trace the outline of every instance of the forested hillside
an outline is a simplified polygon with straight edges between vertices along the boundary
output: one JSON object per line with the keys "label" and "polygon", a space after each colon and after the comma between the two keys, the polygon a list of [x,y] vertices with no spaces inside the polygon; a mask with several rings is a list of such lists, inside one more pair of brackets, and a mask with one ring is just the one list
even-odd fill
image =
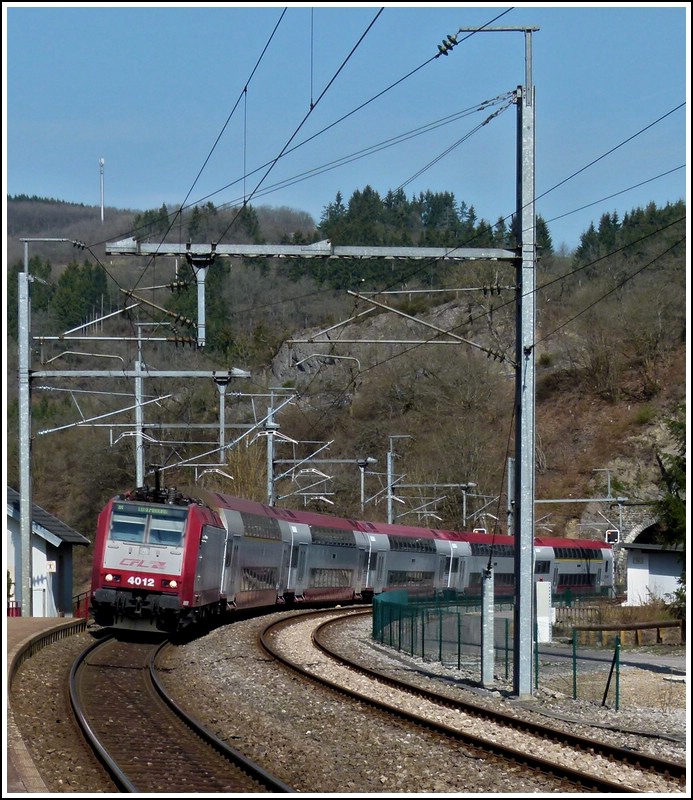
{"label": "forested hillside", "polygon": [[[386,519],[383,490],[388,452],[393,450],[397,480],[404,485],[396,511],[406,521],[436,527],[474,526],[506,530],[508,459],[514,455],[515,274],[510,263],[363,259],[215,259],[206,280],[207,344],[203,351],[194,346],[197,299],[194,271],[184,259],[106,257],[103,243],[133,236],[144,241],[304,244],[328,239],[337,245],[515,247],[513,220],[484,221],[450,193],[382,196],[367,186],[347,200],[338,195],[317,222],[293,209],[194,207],[182,215],[165,207],[147,211],[101,210],[37,198],[8,199],[7,482],[18,485],[17,346],[17,273],[24,269],[21,237],[69,239],[60,243],[31,243],[33,369],[131,369],[139,357],[149,370],[248,370],[250,379],[233,379],[226,393],[226,423],[250,426],[291,396],[274,419],[282,436],[275,453],[279,504],[357,516]],[[686,344],[685,203],[634,209],[622,219],[607,214],[585,232],[575,254],[554,254],[548,227],[538,219],[537,312],[535,354],[537,369],[536,450],[537,498],[566,500],[537,508],[537,534],[600,537],[619,510],[567,500],[611,495],[654,510],[665,487],[661,467],[679,451],[670,423],[684,420]],[[134,382],[115,378],[51,378],[32,385],[34,500],[90,538],[98,511],[108,497],[133,485],[135,469],[133,425]],[[219,390],[212,380],[167,381],[145,378],[146,417],[146,467],[165,466],[165,482],[183,486],[198,477],[209,487],[266,501],[267,437],[229,429],[226,444],[238,438],[202,477],[189,459],[218,445]],[[356,462],[367,457],[378,460],[361,476]],[[319,453],[299,471],[286,463]]]}

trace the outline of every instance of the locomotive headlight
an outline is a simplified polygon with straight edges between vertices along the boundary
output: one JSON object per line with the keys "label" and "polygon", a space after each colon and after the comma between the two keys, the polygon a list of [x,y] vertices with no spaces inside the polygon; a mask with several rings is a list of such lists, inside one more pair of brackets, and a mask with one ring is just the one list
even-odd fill
{"label": "locomotive headlight", "polygon": [[104,576],[105,581],[110,582],[111,582],[114,580],[114,576],[111,574],[109,573]]}
{"label": "locomotive headlight", "polygon": [[177,588],[177,582],[175,579],[170,581],[169,586],[172,588]]}
{"label": "locomotive headlight", "polygon": [[177,588],[177,582],[174,578],[170,580],[163,580],[162,583],[165,588],[173,588],[173,589]]}

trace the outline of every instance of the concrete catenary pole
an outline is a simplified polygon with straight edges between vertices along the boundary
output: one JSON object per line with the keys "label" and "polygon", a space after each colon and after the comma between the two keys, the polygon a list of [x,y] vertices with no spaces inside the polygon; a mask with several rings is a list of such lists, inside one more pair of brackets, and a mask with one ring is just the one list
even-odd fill
{"label": "concrete catenary pole", "polygon": [[535,403],[535,277],[536,255],[535,186],[535,109],[531,62],[531,30],[525,30],[526,84],[517,90],[518,128],[517,222],[520,239],[520,252],[516,269],[516,419],[515,496],[514,510],[515,538],[514,668],[513,689],[516,696],[523,697],[532,695],[534,590],[533,571],[534,537]]}
{"label": "concrete catenary pole", "polygon": [[29,242],[68,242],[67,238],[28,238],[19,240],[24,244],[24,267],[18,278],[18,360],[19,447],[20,539],[21,563],[21,580],[17,582],[21,592],[18,598],[20,602],[23,616],[33,616],[33,605],[32,514],[33,501],[32,494],[31,441],[32,426],[31,405],[31,308],[30,285],[33,279],[29,273]]}

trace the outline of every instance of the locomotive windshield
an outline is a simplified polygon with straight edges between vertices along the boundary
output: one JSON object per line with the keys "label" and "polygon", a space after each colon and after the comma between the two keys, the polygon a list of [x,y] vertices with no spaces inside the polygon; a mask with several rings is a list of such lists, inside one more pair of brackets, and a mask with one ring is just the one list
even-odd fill
{"label": "locomotive windshield", "polygon": [[183,509],[169,509],[120,503],[115,505],[111,521],[110,538],[114,540],[134,543],[164,546],[181,546],[183,540],[187,511]]}

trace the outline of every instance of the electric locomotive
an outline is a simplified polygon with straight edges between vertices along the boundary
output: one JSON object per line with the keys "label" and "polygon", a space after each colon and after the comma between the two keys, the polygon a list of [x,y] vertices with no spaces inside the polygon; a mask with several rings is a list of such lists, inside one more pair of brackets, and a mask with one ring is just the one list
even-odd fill
{"label": "electric locomotive", "polygon": [[197,621],[222,612],[226,608],[219,590],[227,534],[213,509],[173,490],[167,491],[141,489],[111,499],[98,517],[92,573],[91,611],[97,623],[107,626],[137,629],[177,630],[183,621]]}
{"label": "electric locomotive", "polygon": [[[175,632],[191,624],[218,620],[234,609],[273,607],[297,603],[324,604],[369,602],[375,594],[401,588],[418,597],[480,595],[482,573],[490,564],[494,569],[494,586],[497,596],[514,594],[514,541],[512,537],[361,521],[312,512],[278,508],[201,489],[186,493],[144,487],[111,499],[99,515],[92,573],[91,612],[96,622],[106,627],[153,631]],[[573,593],[607,593],[613,588],[613,557],[610,545],[586,540],[537,539],[535,545],[535,581],[549,580],[557,591],[570,587]]]}

